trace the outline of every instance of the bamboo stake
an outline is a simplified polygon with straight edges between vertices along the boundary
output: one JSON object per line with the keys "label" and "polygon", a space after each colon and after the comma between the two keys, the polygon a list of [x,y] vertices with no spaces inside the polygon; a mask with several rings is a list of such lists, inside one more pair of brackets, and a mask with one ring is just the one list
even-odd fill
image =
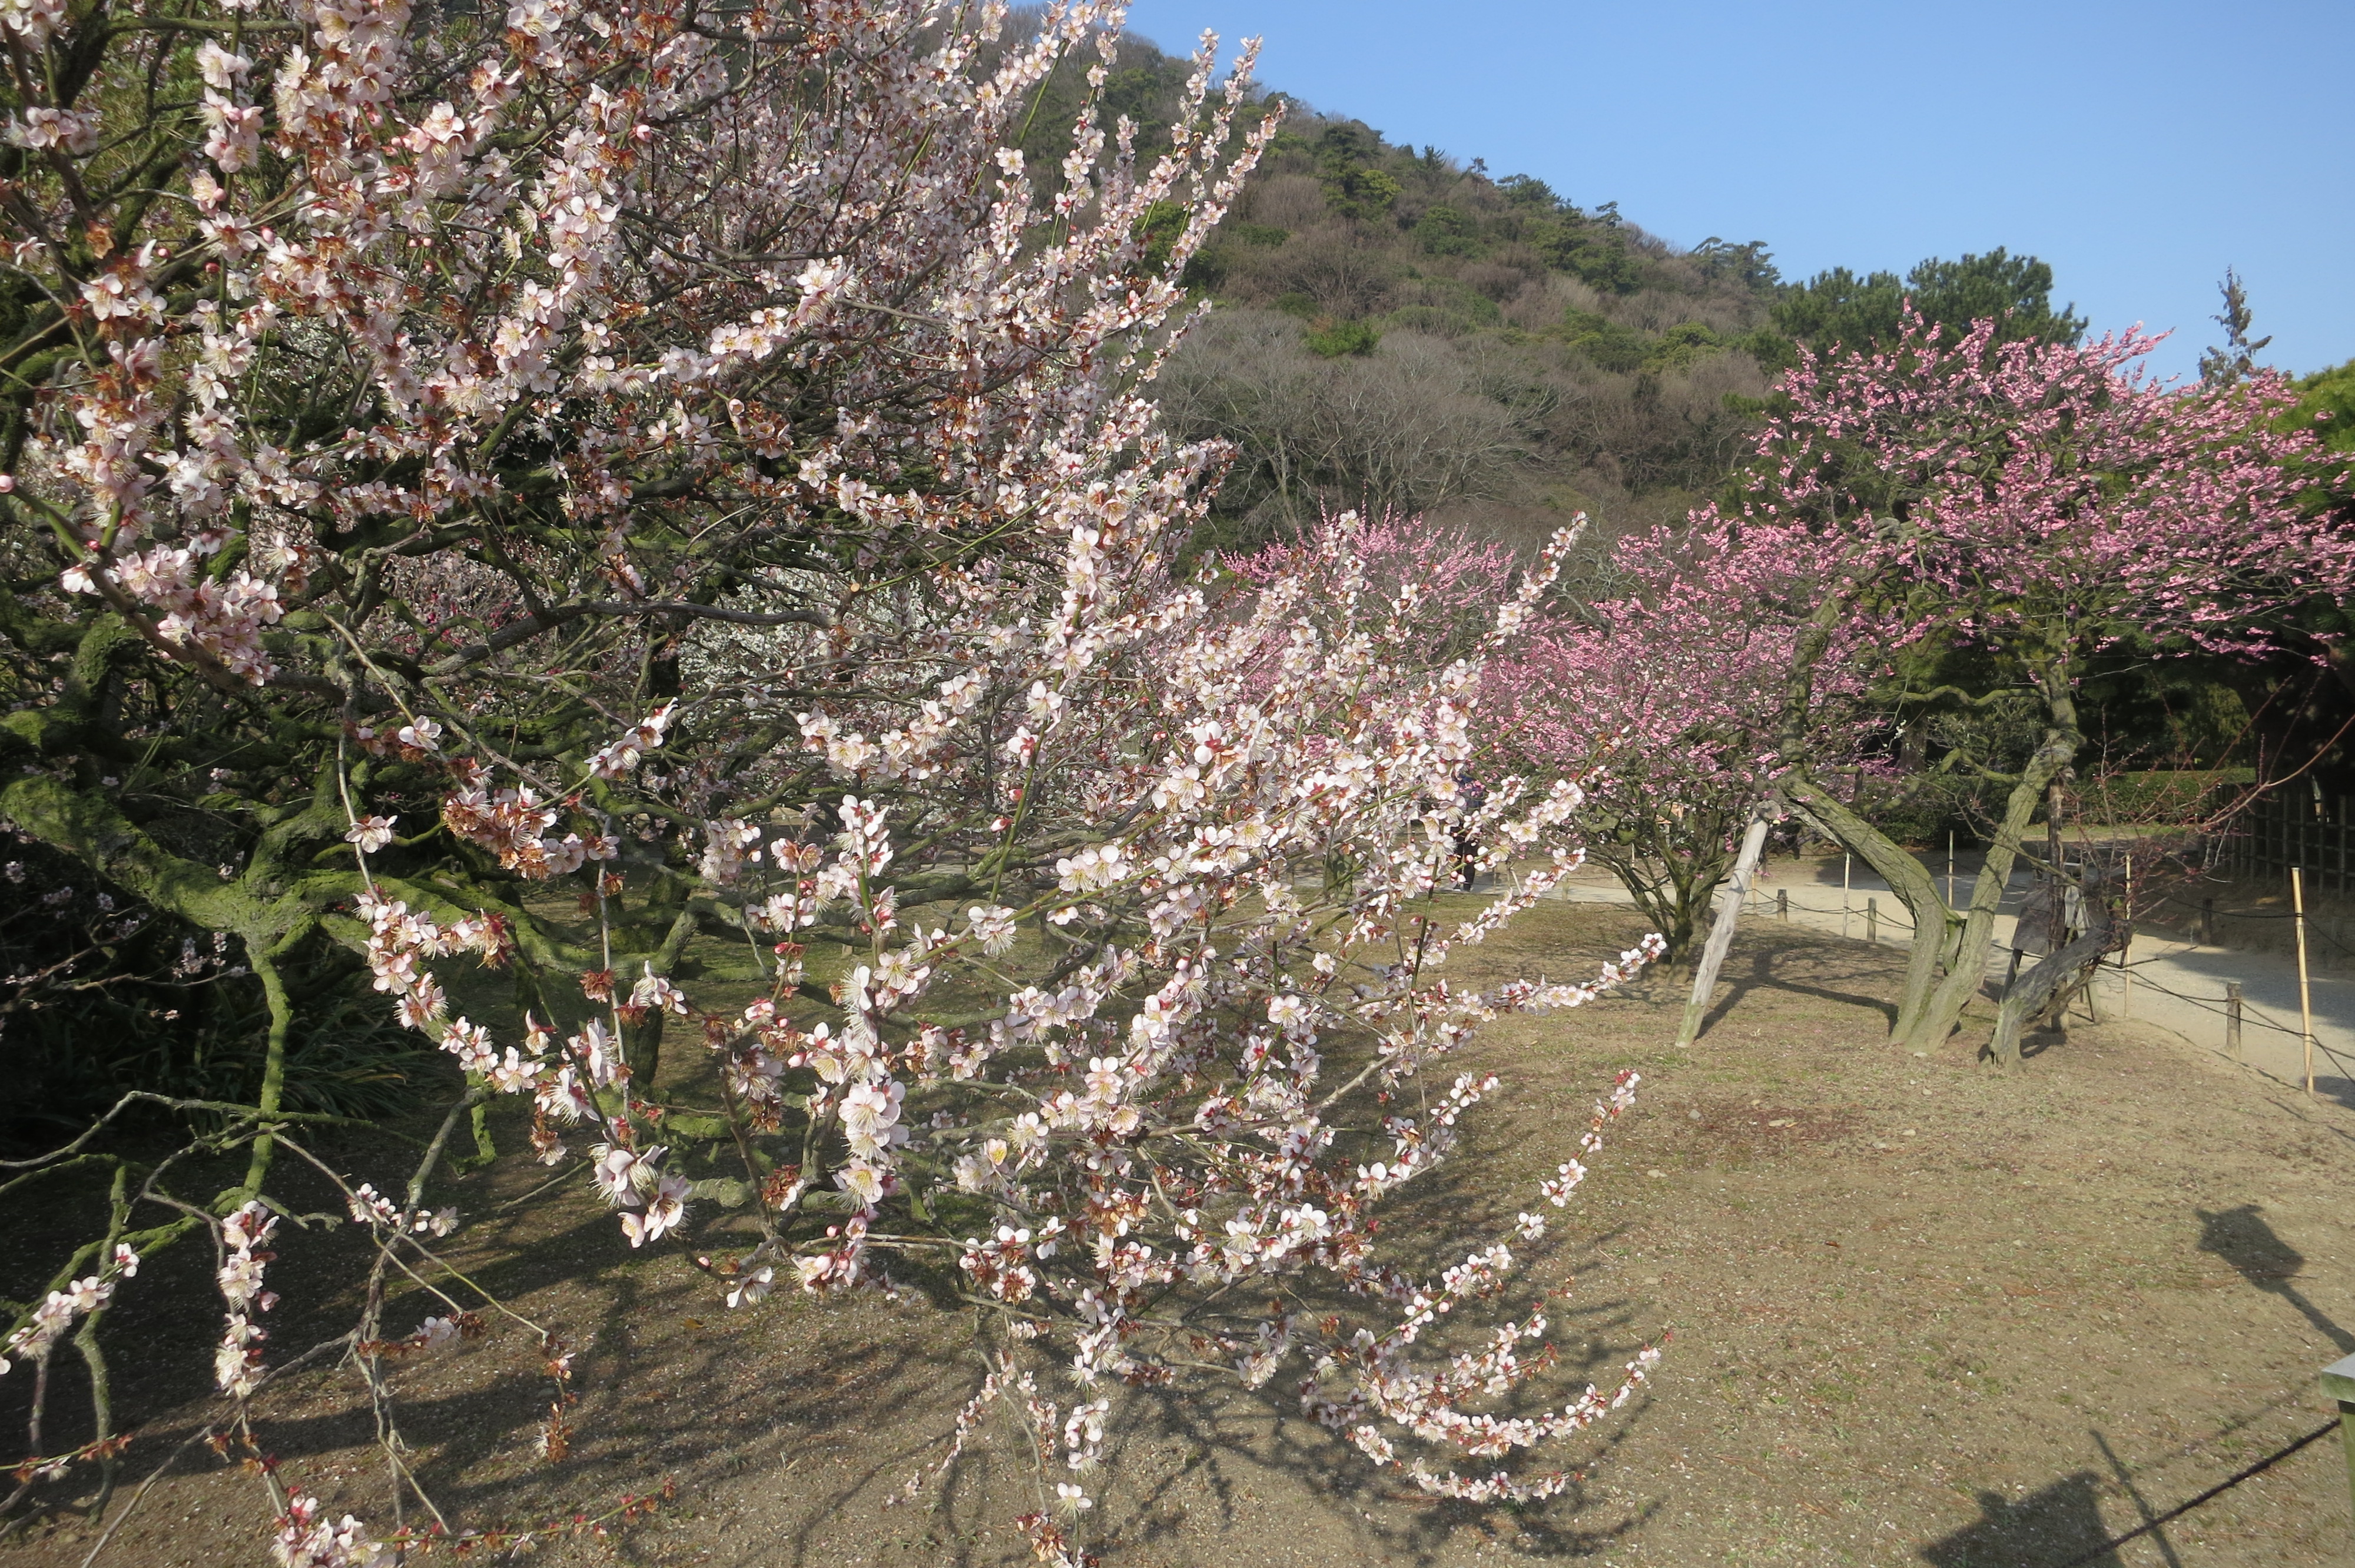
{"label": "bamboo stake", "polygon": [[2125,887],[2124,916],[2127,923],[2126,938],[2121,948],[2118,960],[2121,976],[2120,1018],[2130,1017],[2131,989],[2133,977],[2131,968],[2131,945],[2133,938],[2133,857],[2127,854],[2124,861]]}
{"label": "bamboo stake", "polygon": [[2294,867],[2291,871],[2297,951],[2306,1088],[2310,1098],[2314,1097],[2314,1039],[2311,1018],[2309,975],[2301,871]]}
{"label": "bamboo stake", "polygon": [[1845,939],[1849,934],[1850,896],[1853,854],[1849,853],[1844,856],[1842,924],[1841,934]]}

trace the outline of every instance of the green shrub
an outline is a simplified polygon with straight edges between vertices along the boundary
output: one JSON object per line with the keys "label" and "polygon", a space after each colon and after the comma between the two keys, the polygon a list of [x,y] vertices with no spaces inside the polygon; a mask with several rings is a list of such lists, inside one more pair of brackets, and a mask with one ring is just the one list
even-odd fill
{"label": "green shrub", "polygon": [[2130,771],[2083,786],[2075,807],[2086,821],[2108,824],[2175,824],[2201,820],[2228,805],[2235,792],[2256,782],[2254,769],[2248,768]]}
{"label": "green shrub", "polygon": [[1266,249],[1280,248],[1290,237],[1290,231],[1277,227],[1241,223],[1222,228],[1222,232],[1236,242]]}
{"label": "green shrub", "polygon": [[1327,358],[1369,355],[1379,344],[1380,334],[1368,323],[1355,321],[1339,321],[1311,330],[1305,337],[1305,345],[1315,354]]}
{"label": "green shrub", "polygon": [[1442,204],[1430,207],[1415,224],[1412,232],[1424,249],[1435,255],[1462,256],[1472,254],[1478,247],[1477,234],[1471,221],[1454,207]]}

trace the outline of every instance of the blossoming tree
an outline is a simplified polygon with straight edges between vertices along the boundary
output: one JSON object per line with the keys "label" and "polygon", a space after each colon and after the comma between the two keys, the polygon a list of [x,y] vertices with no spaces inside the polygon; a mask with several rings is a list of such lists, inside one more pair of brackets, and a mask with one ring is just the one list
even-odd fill
{"label": "blossoming tree", "polygon": [[[1729,548],[1725,538],[1704,527],[1668,525],[1626,535],[1615,542],[1597,576],[1604,589],[1550,619],[1524,656],[1497,669],[1509,713],[1503,743],[1529,767],[1582,774],[1593,799],[1588,852],[1608,867],[1662,933],[1669,959],[1688,959],[1708,902],[1732,870],[1747,825],[1763,807],[1774,815],[1780,720],[1796,638],[1791,611],[1817,581],[1803,561]],[[1809,716],[1810,754],[1828,768],[1853,757],[1859,733],[1878,721],[1856,706],[1860,650],[1845,644]]]}
{"label": "blossoming tree", "polygon": [[[2083,745],[2074,690],[2102,650],[2264,652],[2288,635],[2282,613],[2313,594],[2343,592],[2355,568],[2355,545],[2296,505],[2316,450],[2310,434],[2272,428],[2293,395],[2269,376],[2224,390],[2179,389],[2147,379],[2135,366],[2154,341],[2130,332],[2082,345],[1999,342],[1990,322],[1948,344],[1910,314],[1901,342],[1881,353],[1806,356],[1780,384],[1787,404],[1761,432],[1750,486],[1737,508],[1699,515],[1695,524],[1775,574],[1813,579],[1813,591],[1779,601],[1795,632],[1776,750],[1785,795],[1889,881],[1929,939],[1914,943],[1895,1033],[1915,1046],[1945,1038],[1981,982],[1996,910],[2033,811]],[[1924,867],[1828,789],[1813,726],[1821,703],[1852,683],[1854,653],[1881,662],[1894,647],[1969,649],[1991,663],[1996,687],[2031,689],[2045,715],[2040,744],[2019,774],[1998,774],[1976,758],[1955,758],[2008,787],[2007,805],[1966,908],[1950,908]],[[1986,703],[1989,692],[1955,686],[1892,694],[1899,702]],[[2050,968],[2027,985],[2049,991],[2060,977]],[[2017,1039],[2016,1016],[1997,1048]]]}
{"label": "blossoming tree", "polygon": [[[84,1347],[139,1255],[200,1227],[216,1245],[226,1319],[216,1379],[249,1446],[272,1379],[308,1356],[346,1359],[393,1435],[400,1363],[482,1327],[436,1245],[462,1219],[426,1202],[450,1133],[502,1095],[528,1105],[532,1151],[594,1185],[633,1247],[691,1242],[730,1303],[861,1288],[912,1259],[940,1259],[995,1331],[947,1456],[999,1410],[1062,1468],[1025,1526],[1044,1560],[1071,1563],[1119,1391],[1223,1363],[1257,1384],[1289,1367],[1308,1414],[1435,1494],[1541,1497],[1564,1472],[1493,1463],[1585,1428],[1643,1381],[1507,1416],[1493,1403],[1549,1364],[1535,1305],[1465,1340],[1458,1307],[1511,1289],[1514,1253],[1585,1173],[1566,1162],[1517,1225],[1426,1280],[1383,1258],[1373,1211],[1445,1153],[1494,1079],[1444,1068],[1482,1021],[1585,1000],[1587,984],[1452,988],[1436,969],[1539,895],[1570,863],[1573,782],[1500,777],[1476,810],[1455,784],[1482,746],[1485,670],[1523,641],[1556,563],[1492,587],[1452,653],[1414,658],[1412,596],[1380,591],[1345,535],[1229,600],[1178,585],[1166,569],[1220,455],[1168,443],[1145,395],[1178,323],[1178,276],[1258,153],[1244,64],[1220,84],[1207,41],[1181,116],[1157,144],[1096,114],[1118,8],[1059,5],[1026,37],[994,5],[833,0],[698,8],[663,0],[524,0],[497,18],[311,0],[113,10],[38,1],[0,8],[14,80],[1,206],[13,230],[1,493],[11,689],[0,810],[152,906],[237,939],[270,1004],[267,1057],[251,1103],[205,1105],[210,1144],[249,1150],[243,1181],[208,1204],[104,1150],[105,1125],[27,1166],[33,1177],[113,1162],[114,1217],[16,1329],[13,1354],[42,1369],[69,1329]],[[303,986],[342,951],[467,1081],[422,1162],[385,1191],[338,1166],[282,1099]],[[346,1336],[283,1360],[267,1343],[272,1171],[290,1150],[334,1182],[378,1247],[361,1319]],[[377,1563],[404,1537],[324,1513],[295,1479],[266,1466],[285,1563]],[[1467,825],[1528,874],[1454,929],[1417,911]],[[1087,50],[1092,90],[1059,168],[1034,169],[1012,145],[1044,73]],[[448,971],[476,961],[506,971],[512,1016],[460,1016]],[[549,1455],[564,1453],[570,1355],[548,1329]],[[442,1309],[389,1327],[389,1284],[403,1272],[432,1280]],[[1633,1093],[1629,1075],[1598,1106],[1586,1152]],[[102,1407],[97,1440],[39,1472],[120,1447]],[[388,1509],[433,1505],[405,1478]]]}

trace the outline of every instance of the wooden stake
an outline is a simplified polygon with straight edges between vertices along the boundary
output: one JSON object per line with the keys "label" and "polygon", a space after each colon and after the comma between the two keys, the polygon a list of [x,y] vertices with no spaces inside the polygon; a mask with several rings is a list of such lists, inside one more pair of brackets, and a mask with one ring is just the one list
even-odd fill
{"label": "wooden stake", "polygon": [[1716,891],[1713,921],[1695,977],[1694,989],[1680,1026],[1677,1043],[1680,1047],[1695,1042],[1713,988],[1730,947],[1774,815],[1772,800],[1754,805],[1731,875]]}
{"label": "wooden stake", "polygon": [[1865,916],[1866,940],[1870,943],[1878,943],[1878,922],[1877,897],[1868,896]]}
{"label": "wooden stake", "polygon": [[2128,854],[2124,860],[2125,884],[2124,916],[2128,924],[2126,942],[2122,945],[2118,960],[2121,975],[2120,1018],[2129,1018],[2132,983],[2131,957],[2133,903],[2133,858]]}
{"label": "wooden stake", "polygon": [[1785,922],[1789,920],[1789,904],[1787,888],[1776,890],[1776,911],[1778,918]]}
{"label": "wooden stake", "polygon": [[2226,985],[2226,1046],[2232,1060],[2237,1065],[2243,1061],[2242,1033],[2243,1022],[2243,1000],[2241,984],[2228,981]]}
{"label": "wooden stake", "polygon": [[1853,854],[1849,853],[1844,856],[1842,923],[1842,935],[1845,939],[1849,934],[1850,898]]}
{"label": "wooden stake", "polygon": [[2291,871],[2297,951],[2306,1088],[2310,1098],[2314,1097],[2314,1038],[2311,1020],[2309,974],[2301,870],[2294,866]]}

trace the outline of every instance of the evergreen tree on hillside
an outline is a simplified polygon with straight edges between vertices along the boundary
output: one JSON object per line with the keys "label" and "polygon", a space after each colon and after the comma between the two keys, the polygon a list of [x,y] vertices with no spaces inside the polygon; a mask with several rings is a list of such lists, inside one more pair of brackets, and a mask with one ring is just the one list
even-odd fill
{"label": "evergreen tree on hillside", "polygon": [[1948,342],[1957,338],[1977,319],[2000,320],[1997,342],[2032,341],[2073,344],[2081,339],[2088,323],[2070,307],[2051,308],[2051,267],[2032,256],[2013,257],[2001,247],[1982,255],[1966,254],[1958,260],[1926,258],[1901,280],[1895,272],[1879,271],[1860,277],[1847,268],[1835,268],[1785,289],[1771,312],[1774,327],[1781,335],[1821,352],[1838,344],[1859,350],[1895,341],[1906,302]]}

